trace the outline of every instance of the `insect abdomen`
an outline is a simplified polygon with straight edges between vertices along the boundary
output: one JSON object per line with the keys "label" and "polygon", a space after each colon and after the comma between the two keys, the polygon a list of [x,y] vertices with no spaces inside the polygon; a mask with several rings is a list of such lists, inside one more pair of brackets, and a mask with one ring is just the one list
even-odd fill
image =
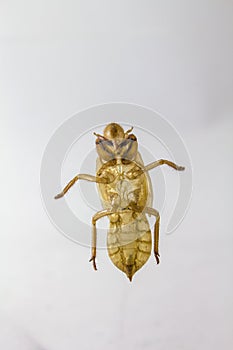
{"label": "insect abdomen", "polygon": [[110,229],[108,233],[107,246],[108,244],[108,253],[110,258],[115,266],[124,272],[131,281],[134,274],[145,264],[149,257],[151,253],[151,248],[152,244],[151,239],[151,233],[148,221],[144,214],[139,214],[134,220],[126,225],[119,225],[112,223],[110,225]]}

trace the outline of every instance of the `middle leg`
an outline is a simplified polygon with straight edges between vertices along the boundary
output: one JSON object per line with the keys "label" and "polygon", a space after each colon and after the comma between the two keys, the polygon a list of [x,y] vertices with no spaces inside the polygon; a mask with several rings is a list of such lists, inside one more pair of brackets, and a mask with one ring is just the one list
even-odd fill
{"label": "middle leg", "polygon": [[171,167],[176,170],[181,171],[185,170],[185,167],[181,166],[178,165],[168,160],[162,159],[156,161],[151,163],[144,167],[144,170],[148,171],[152,169],[161,165],[165,164]]}

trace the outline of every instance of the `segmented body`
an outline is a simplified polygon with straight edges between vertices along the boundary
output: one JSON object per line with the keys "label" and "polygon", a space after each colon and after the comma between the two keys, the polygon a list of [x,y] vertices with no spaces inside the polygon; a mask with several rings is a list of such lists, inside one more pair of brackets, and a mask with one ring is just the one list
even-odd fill
{"label": "segmented body", "polygon": [[104,208],[112,211],[114,213],[109,215],[110,223],[107,240],[108,252],[110,258],[114,265],[125,273],[126,273],[130,280],[136,271],[140,269],[147,261],[151,253],[151,233],[148,221],[143,210],[148,204],[150,200],[150,186],[147,175],[142,171],[142,165],[133,161],[118,158],[102,164],[98,164],[97,176],[111,178],[110,184],[98,184],[101,201]]}
{"label": "segmented body", "polygon": [[96,149],[98,154],[97,163],[97,171],[96,176],[88,174],[78,174],[66,185],[62,192],[55,196],[56,199],[63,197],[72,186],[79,180],[85,180],[98,183],[99,192],[104,210],[98,211],[92,218],[92,244],[91,251],[92,255],[89,261],[93,263],[94,270],[97,270],[96,263],[96,247],[97,239],[96,222],[103,217],[108,216],[110,220],[110,225],[107,238],[107,243],[109,256],[114,265],[125,273],[131,281],[134,273],[142,267],[149,258],[151,251],[151,233],[146,214],[153,215],[156,219],[154,226],[154,240],[153,249],[157,265],[159,262],[159,232],[160,216],[158,211],[152,207],[152,198],[153,194],[152,189],[151,182],[148,171],[161,165],[166,164],[174,169],[181,171],[185,168],[165,159],[161,159],[144,166],[142,159],[138,151],[138,146],[137,137],[132,133],[133,127],[125,131],[119,124],[114,122],[109,124],[104,128],[103,135],[95,133],[96,139]]}

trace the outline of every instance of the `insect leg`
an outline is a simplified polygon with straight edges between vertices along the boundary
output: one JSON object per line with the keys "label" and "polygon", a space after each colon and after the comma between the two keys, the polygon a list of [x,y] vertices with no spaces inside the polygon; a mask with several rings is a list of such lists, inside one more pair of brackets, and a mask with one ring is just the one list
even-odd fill
{"label": "insect leg", "polygon": [[156,209],[147,207],[145,208],[145,212],[156,217],[156,221],[154,227],[154,253],[157,264],[159,264],[159,231],[160,219],[160,215],[158,211]]}
{"label": "insect leg", "polygon": [[96,251],[97,235],[96,224],[97,220],[98,220],[103,217],[106,216],[113,214],[113,211],[107,210],[103,210],[98,212],[93,216],[92,221],[92,250],[91,248],[92,255],[90,260],[88,261],[92,262],[91,261],[93,262],[93,266],[94,270],[97,270],[95,259],[96,259]]}
{"label": "insect leg", "polygon": [[161,160],[158,160],[149,164],[146,166],[144,168],[145,171],[148,171],[158,166],[165,164],[175,169],[176,170],[181,171],[185,170],[185,167],[176,165],[176,164],[168,160],[163,159],[159,159]]}
{"label": "insect leg", "polygon": [[63,197],[74,184],[79,180],[84,180],[99,183],[107,183],[110,181],[106,178],[102,177],[96,177],[92,175],[86,174],[80,174],[76,176],[65,186],[65,187],[62,191],[62,192],[58,194],[53,198],[57,199]]}

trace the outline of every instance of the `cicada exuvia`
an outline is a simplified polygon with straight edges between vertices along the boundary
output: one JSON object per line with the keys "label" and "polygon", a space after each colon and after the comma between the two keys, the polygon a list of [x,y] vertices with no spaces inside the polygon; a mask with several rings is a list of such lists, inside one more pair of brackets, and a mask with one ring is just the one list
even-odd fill
{"label": "cicada exuvia", "polygon": [[97,236],[96,223],[101,218],[107,216],[110,222],[107,238],[107,243],[108,253],[111,260],[116,267],[124,272],[131,282],[133,276],[146,262],[151,254],[152,246],[152,240],[150,226],[146,215],[155,216],[153,248],[154,254],[157,264],[159,263],[159,234],[160,216],[158,211],[151,206],[152,190],[150,178],[148,172],[152,169],[161,165],[165,164],[179,171],[185,170],[185,168],[165,159],[160,159],[145,166],[138,150],[138,144],[136,136],[132,132],[133,127],[126,131],[117,123],[110,123],[105,128],[102,135],[94,133],[96,137],[96,149],[98,154],[97,163],[96,176],[85,174],[78,174],[68,183],[61,193],[56,196],[55,199],[63,197],[70,188],[79,180],[85,180],[97,183],[99,193],[103,208],[92,217],[92,236],[91,261],[95,270],[97,270],[96,263],[96,250]]}

